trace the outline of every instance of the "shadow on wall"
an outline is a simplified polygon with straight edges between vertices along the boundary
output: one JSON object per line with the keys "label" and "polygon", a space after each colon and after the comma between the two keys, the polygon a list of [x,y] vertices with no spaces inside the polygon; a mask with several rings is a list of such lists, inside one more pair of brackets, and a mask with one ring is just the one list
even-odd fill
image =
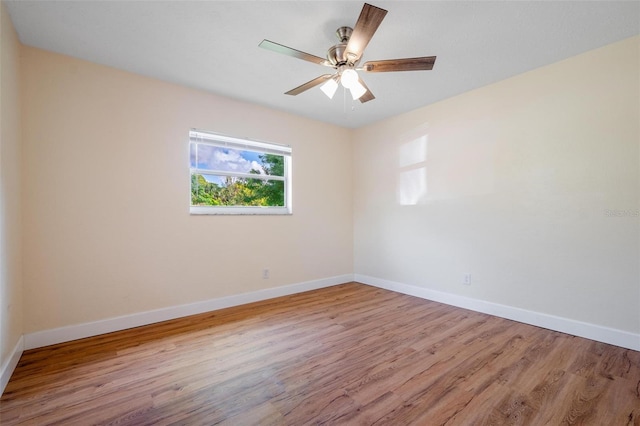
{"label": "shadow on wall", "polygon": [[494,192],[494,158],[495,142],[479,141],[465,134],[465,130],[446,129],[447,137],[429,136],[429,123],[424,123],[400,137],[397,151],[398,165],[396,197],[398,204],[404,206],[423,205],[430,201],[443,200],[482,195]]}

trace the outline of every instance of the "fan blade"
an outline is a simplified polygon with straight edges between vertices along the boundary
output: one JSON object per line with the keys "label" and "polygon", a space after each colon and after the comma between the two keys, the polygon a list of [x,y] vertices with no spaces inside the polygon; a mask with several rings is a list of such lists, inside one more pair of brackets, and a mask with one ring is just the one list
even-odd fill
{"label": "fan blade", "polygon": [[379,26],[387,13],[386,10],[365,3],[360,15],[348,42],[345,52],[345,56],[351,63],[355,63],[362,56],[363,52]]}
{"label": "fan blade", "polygon": [[259,45],[259,47],[289,56],[304,60],[322,65],[329,66],[333,66],[324,59],[320,57],[313,55],[288,47],[265,39]]}
{"label": "fan blade", "polygon": [[359,99],[361,103],[364,103],[369,101],[375,99],[375,97],[365,83],[362,78],[359,78],[359,82],[364,86],[367,91],[366,93],[362,95]]}
{"label": "fan blade", "polygon": [[297,87],[285,93],[285,94],[294,96],[323,83],[334,76],[330,74],[326,74],[316,78]]}
{"label": "fan blade", "polygon": [[367,72],[384,72],[407,71],[430,70],[433,68],[436,59],[435,55],[430,57],[424,57],[388,60],[372,61],[368,61],[363,65],[362,69]]}

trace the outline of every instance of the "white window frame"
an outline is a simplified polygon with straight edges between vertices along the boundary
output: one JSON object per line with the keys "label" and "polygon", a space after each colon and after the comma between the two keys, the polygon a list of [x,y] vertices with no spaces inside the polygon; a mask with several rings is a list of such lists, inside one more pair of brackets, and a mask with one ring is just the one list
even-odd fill
{"label": "white window frame", "polygon": [[[190,214],[196,215],[292,215],[292,193],[291,189],[292,153],[291,147],[272,143],[228,136],[195,129],[191,129],[189,133],[189,154],[193,143],[233,149],[246,150],[262,153],[280,155],[284,156],[284,177],[276,176],[244,173],[194,168],[190,167],[189,182],[189,196]],[[191,206],[191,177],[194,173],[255,179],[284,181],[285,198],[283,206]]]}

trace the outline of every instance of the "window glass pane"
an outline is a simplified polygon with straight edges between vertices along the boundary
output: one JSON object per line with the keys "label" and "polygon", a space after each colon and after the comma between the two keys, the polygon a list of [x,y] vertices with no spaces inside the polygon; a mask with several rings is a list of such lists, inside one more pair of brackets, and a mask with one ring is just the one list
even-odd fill
{"label": "window glass pane", "polygon": [[192,143],[190,145],[190,168],[196,168],[196,153],[197,145]]}
{"label": "window glass pane", "polygon": [[191,144],[197,148],[192,148],[191,155],[191,167],[208,170],[213,170],[223,172],[253,173],[258,174],[280,176],[284,176],[284,157],[280,155],[267,154],[254,151],[234,149],[203,144]]}
{"label": "window glass pane", "polygon": [[210,174],[191,174],[191,206],[285,206],[285,190],[284,181],[275,181],[269,180],[240,178],[229,176]]}

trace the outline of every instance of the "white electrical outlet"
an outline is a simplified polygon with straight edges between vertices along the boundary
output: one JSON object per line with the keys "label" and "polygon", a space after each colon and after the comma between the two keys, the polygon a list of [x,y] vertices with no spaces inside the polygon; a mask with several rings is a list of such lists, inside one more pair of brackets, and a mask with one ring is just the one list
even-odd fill
{"label": "white electrical outlet", "polygon": [[264,268],[262,272],[262,278],[265,279],[269,279],[270,275],[270,273],[269,269]]}
{"label": "white electrical outlet", "polygon": [[465,285],[471,285],[471,274],[469,273],[465,273],[463,276],[463,282],[461,282]]}

